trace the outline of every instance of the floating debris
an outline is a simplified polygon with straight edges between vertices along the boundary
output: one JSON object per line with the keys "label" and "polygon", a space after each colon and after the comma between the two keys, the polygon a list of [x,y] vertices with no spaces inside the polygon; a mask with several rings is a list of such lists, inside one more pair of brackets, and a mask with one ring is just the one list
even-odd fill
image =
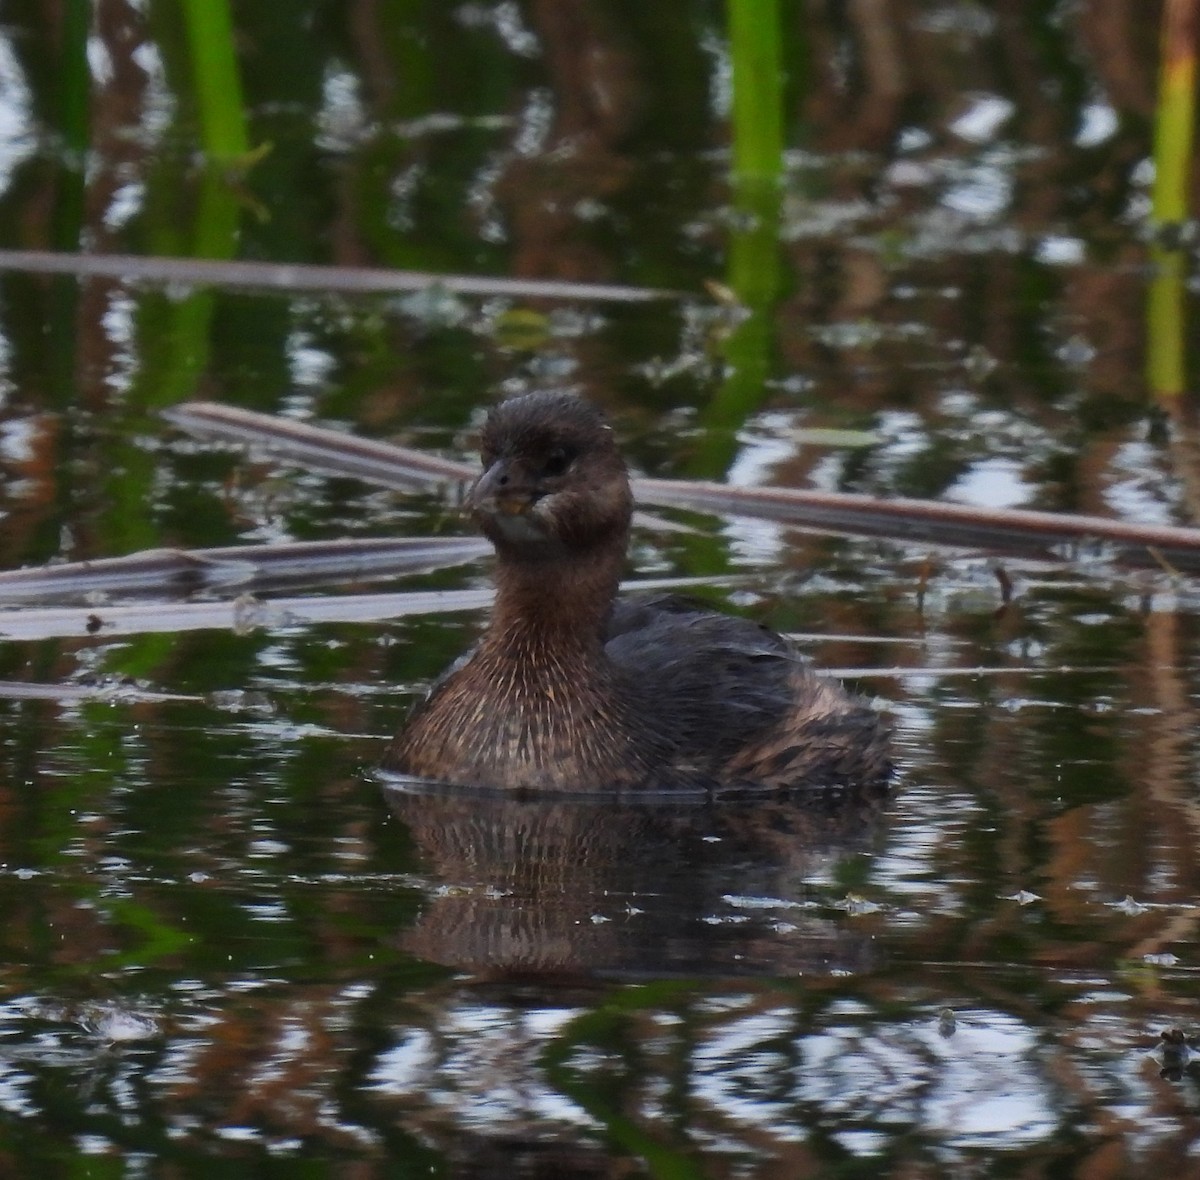
{"label": "floating debris", "polygon": [[1011,895],[1001,895],[1001,899],[1014,901],[1021,906],[1025,906],[1041,899],[1041,895],[1023,889]]}

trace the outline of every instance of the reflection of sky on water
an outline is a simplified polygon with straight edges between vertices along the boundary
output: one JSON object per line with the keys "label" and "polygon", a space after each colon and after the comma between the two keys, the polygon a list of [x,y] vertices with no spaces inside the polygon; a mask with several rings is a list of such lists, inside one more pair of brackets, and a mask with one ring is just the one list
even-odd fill
{"label": "reflection of sky on water", "polygon": [[35,150],[33,127],[32,97],[9,38],[4,36],[4,30],[0,26],[0,193],[7,189],[17,166]]}
{"label": "reflection of sky on water", "polygon": [[1026,504],[1033,490],[1023,476],[1021,463],[1005,458],[993,458],[975,464],[946,491],[945,496],[947,500],[989,508],[1010,508]]}
{"label": "reflection of sky on water", "polygon": [[360,80],[358,75],[337,63],[331,63],[325,74],[322,85],[322,104],[315,117],[317,133],[316,142],[324,150],[334,153],[350,152],[370,134],[365,110],[360,97]]}
{"label": "reflection of sky on water", "polygon": [[981,144],[994,138],[999,130],[1015,114],[1016,106],[1012,101],[995,94],[977,94],[971,96],[965,109],[949,123],[949,130],[955,135],[969,142]]}
{"label": "reflection of sky on water", "polygon": [[984,161],[962,168],[942,192],[941,201],[947,208],[976,221],[988,221],[996,218],[1008,209],[1015,186],[1011,163],[1007,160],[999,163]]}
{"label": "reflection of sky on water", "polygon": [[724,478],[725,482],[738,486],[752,486],[771,482],[775,467],[780,463],[795,457],[798,447],[789,434],[796,422],[794,413],[763,413],[738,434],[738,451]]}
{"label": "reflection of sky on water", "polygon": [[[737,453],[723,480],[735,486],[755,486],[777,482],[776,469],[779,464],[795,457],[798,449],[790,434],[796,420],[795,414],[788,412],[769,412],[757,416],[752,423],[739,432]],[[720,532],[729,540],[731,554],[738,563],[763,564],[777,561],[785,546],[786,529],[772,522],[745,518],[723,521]]]}
{"label": "reflection of sky on water", "polygon": [[708,1028],[690,1057],[689,1090],[694,1099],[708,1107],[712,1114],[741,1125],[770,1131],[775,1137],[784,1140],[804,1137],[804,1129],[796,1126],[793,1108],[796,1096],[787,1083],[793,1059],[791,1052],[797,1016],[793,1009],[783,1007],[743,1014],[728,1013],[721,1023]]}
{"label": "reflection of sky on water", "polygon": [[[627,1097],[626,1113],[643,1120],[685,1116],[690,1138],[709,1149],[732,1153],[808,1139],[815,1122],[828,1126],[848,1150],[868,1154],[879,1149],[878,1134],[908,1129],[936,1136],[944,1151],[1015,1148],[1046,1140],[1056,1132],[1060,1115],[1043,1062],[1044,1046],[1032,1029],[1000,1009],[959,1009],[948,1035],[937,1018],[899,1022],[882,1019],[868,1004],[849,999],[832,1001],[812,1016],[785,1002],[766,1006],[756,993],[733,993],[697,1000],[683,1025],[675,1013],[644,1012],[658,1027],[657,1040],[641,1042],[648,1054],[633,1102]],[[571,1022],[584,1011],[572,1008],[527,1011],[485,1003],[447,1008],[436,1030],[410,1028],[376,1057],[367,1077],[376,1098],[439,1113],[455,1127],[474,1132],[518,1124],[547,1133],[554,1128],[600,1129],[594,1117],[548,1084],[539,1057],[557,1035],[571,1037]],[[600,1086],[612,1085],[630,1066],[623,1055],[581,1042],[569,1050],[566,1067],[573,1076]],[[681,1054],[686,1062],[686,1088],[682,1092],[657,1070],[674,1070]]]}
{"label": "reflection of sky on water", "polygon": [[[445,1024],[433,1030],[415,1028],[404,1031],[395,1045],[376,1056],[366,1078],[376,1097],[405,1099],[442,1110],[458,1127],[478,1132],[491,1128],[500,1131],[516,1122],[563,1128],[597,1128],[595,1120],[543,1078],[537,1057],[581,1011],[565,1007],[527,1010],[475,1002],[466,997],[444,1011]],[[576,1063],[588,1065],[582,1056]]]}
{"label": "reflection of sky on water", "polygon": [[1085,104],[1081,110],[1079,126],[1074,139],[1076,146],[1087,148],[1098,146],[1112,137],[1119,128],[1119,118],[1117,113],[1107,101],[1098,100]]}
{"label": "reflection of sky on water", "polygon": [[978,1010],[957,1014],[957,1028],[950,1037],[943,1037],[934,1019],[918,1024],[844,1023],[802,1039],[803,1060],[796,1096],[848,1121],[909,1125],[940,1134],[946,1147],[982,1146],[1011,1147],[1036,1141],[1052,1133],[1057,1125],[1051,1093],[1036,1060],[1038,1041],[1030,1030],[1005,1012]]}
{"label": "reflection of sky on water", "polygon": [[1172,472],[1164,469],[1163,458],[1160,450],[1144,440],[1125,440],[1115,451],[1111,460],[1113,477],[1105,489],[1104,498],[1114,514],[1122,519],[1147,524],[1180,524],[1176,506],[1181,490],[1177,476]]}
{"label": "reflection of sky on water", "polygon": [[941,785],[927,786],[910,782],[891,807],[886,842],[872,865],[871,882],[884,891],[891,907],[889,921],[919,928],[935,914],[964,914],[969,905],[962,892],[962,873],[953,868],[965,836],[986,817],[985,810],[975,798]]}

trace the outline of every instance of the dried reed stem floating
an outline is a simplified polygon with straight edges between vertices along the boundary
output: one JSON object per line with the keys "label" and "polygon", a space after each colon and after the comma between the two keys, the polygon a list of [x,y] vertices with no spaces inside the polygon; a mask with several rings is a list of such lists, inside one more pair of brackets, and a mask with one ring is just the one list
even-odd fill
{"label": "dried reed stem floating", "polygon": [[370,538],[239,546],[196,550],[154,549],[119,557],[56,564],[0,572],[0,604],[37,599],[138,593],[159,595],[186,594],[201,589],[262,589],[267,585],[312,585],[327,582],[345,583],[440,568],[476,559],[490,550],[482,538],[453,536],[429,538]]}
{"label": "dried reed stem floating", "polygon": [[[1080,548],[1098,542],[1109,546],[1103,557],[1139,568],[1163,568],[1163,560],[1178,572],[1200,572],[1200,529],[1129,522],[1095,516],[979,507],[944,502],[772,487],[745,487],[706,482],[639,478],[631,481],[635,496],[644,504],[758,518],[818,531],[882,537],[896,541],[996,551],[1063,560],[1073,559]],[[171,421],[189,430],[263,448],[285,459],[360,477],[390,487],[409,488],[443,480],[473,478],[475,467],[393,444],[363,440],[347,433],[211,403],[187,403],[167,412]]]}
{"label": "dried reed stem floating", "polygon": [[428,273],[377,268],[268,263],[252,261],[113,254],[93,255],[31,250],[0,250],[0,270],[192,285],[347,293],[396,293],[439,289],[456,295],[589,302],[635,303],[682,298],[681,292],[618,285]]}

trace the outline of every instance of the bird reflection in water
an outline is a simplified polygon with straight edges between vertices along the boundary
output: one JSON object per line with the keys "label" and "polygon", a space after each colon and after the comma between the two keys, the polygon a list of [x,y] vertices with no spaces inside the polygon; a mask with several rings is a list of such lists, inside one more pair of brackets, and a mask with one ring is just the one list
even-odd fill
{"label": "bird reflection in water", "polygon": [[872,943],[851,931],[828,907],[846,893],[832,885],[840,864],[870,851],[884,792],[827,798],[781,796],[687,804],[678,800],[542,799],[394,785],[384,791],[394,812],[408,827],[441,885],[404,939],[405,948],[423,959],[494,979],[500,977],[645,979],[676,975],[770,974],[862,969],[873,952]]}
{"label": "bird reflection in water", "polygon": [[[590,1060],[596,1051],[577,1019],[644,993],[642,1016],[626,1014],[645,1033],[662,1016],[671,1028],[673,1071],[704,1050],[672,1012],[676,1004],[705,1006],[760,979],[768,994],[784,979],[864,972],[877,966],[873,923],[850,920],[834,906],[846,897],[845,881],[874,846],[884,793],[794,798],[782,794],[716,802],[521,797],[414,785],[385,788],[390,807],[410,830],[435,884],[400,944],[410,955],[466,973],[409,996],[396,1016],[394,1041],[371,1066],[370,1091],[410,1131],[443,1150],[454,1174],[576,1177],[624,1174],[604,1131],[614,1113],[596,1104],[590,1087],[571,1084],[576,1069],[550,1065],[552,1058]],[[613,991],[613,983],[657,983],[646,992]],[[629,1085],[654,1086],[657,1066],[645,1059],[651,1075]]]}

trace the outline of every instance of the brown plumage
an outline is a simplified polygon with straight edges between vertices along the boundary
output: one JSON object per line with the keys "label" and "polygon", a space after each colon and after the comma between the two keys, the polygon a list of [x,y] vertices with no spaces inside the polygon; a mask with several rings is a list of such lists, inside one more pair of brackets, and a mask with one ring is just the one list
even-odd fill
{"label": "brown plumage", "polygon": [[572,394],[538,393],[505,401],[490,414],[481,438],[483,473],[469,495],[471,515],[496,548],[496,604],[482,640],[441,677],[387,752],[384,769],[441,782],[512,789],[598,791],[877,786],[891,775],[886,730],[876,713],[832,682],[810,673],[788,641],[760,626],[674,597],[615,599],[626,552],[632,508],[627,471],[608,426],[598,411]]}

